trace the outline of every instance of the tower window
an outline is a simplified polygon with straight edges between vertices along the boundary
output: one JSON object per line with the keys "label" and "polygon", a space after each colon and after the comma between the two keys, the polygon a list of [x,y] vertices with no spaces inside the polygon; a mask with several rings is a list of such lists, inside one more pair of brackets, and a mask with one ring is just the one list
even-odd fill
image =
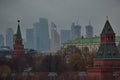
{"label": "tower window", "polygon": [[108,36],[107,40],[109,40],[111,38]]}
{"label": "tower window", "polygon": [[111,36],[111,40],[113,40],[113,36]]}

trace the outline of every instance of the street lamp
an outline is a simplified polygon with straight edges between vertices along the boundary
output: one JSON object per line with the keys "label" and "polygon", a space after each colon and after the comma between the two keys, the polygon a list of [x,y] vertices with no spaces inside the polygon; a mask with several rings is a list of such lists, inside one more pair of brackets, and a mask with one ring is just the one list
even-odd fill
{"label": "street lamp", "polygon": [[31,72],[30,73],[31,80],[34,80],[34,74],[35,73]]}
{"label": "street lamp", "polygon": [[26,80],[26,78],[28,74],[27,72],[23,72],[22,75],[24,79],[25,80]]}
{"label": "street lamp", "polygon": [[49,72],[48,76],[50,77],[50,80],[52,80],[52,77],[54,77],[54,80],[55,80],[55,76],[57,76],[57,73],[55,72]]}
{"label": "street lamp", "polygon": [[80,78],[80,80],[85,80],[87,75],[86,72],[79,72],[79,74],[78,74]]}
{"label": "street lamp", "polygon": [[17,73],[12,73],[11,76],[12,76],[12,80],[14,80],[14,78],[16,74]]}
{"label": "street lamp", "polygon": [[6,80],[7,74],[5,73],[2,74],[3,80]]}
{"label": "street lamp", "polygon": [[119,75],[119,73],[117,72],[113,72],[113,77],[115,77],[115,80],[117,80],[117,78]]}

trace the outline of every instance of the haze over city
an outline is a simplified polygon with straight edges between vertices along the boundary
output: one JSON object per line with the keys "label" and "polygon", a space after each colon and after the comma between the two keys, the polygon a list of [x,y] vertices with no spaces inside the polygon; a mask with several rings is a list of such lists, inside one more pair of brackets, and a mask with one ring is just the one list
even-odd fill
{"label": "haze over city", "polygon": [[[94,28],[94,35],[99,35],[104,25],[105,20],[105,16],[109,16],[109,19],[117,35],[120,35],[120,31],[119,33],[120,27],[120,9],[120,1],[118,0],[0,0],[0,34],[5,34],[6,29],[10,27],[16,30],[17,26],[17,19],[20,19],[21,21],[21,28],[23,36],[24,38],[25,36],[25,29],[33,27],[33,23],[38,22],[39,18],[42,17],[48,18],[49,23],[54,22],[55,22],[58,28],[58,30],[65,29],[69,29],[72,23],[73,22],[77,22],[77,21],[79,17],[79,20],[78,25],[79,23],[82,27],[83,30],[87,23],[88,25],[90,20],[91,22],[91,23]],[[82,32],[83,34],[86,32]]]}
{"label": "haze over city", "polygon": [[0,0],[0,80],[120,80],[120,0]]}

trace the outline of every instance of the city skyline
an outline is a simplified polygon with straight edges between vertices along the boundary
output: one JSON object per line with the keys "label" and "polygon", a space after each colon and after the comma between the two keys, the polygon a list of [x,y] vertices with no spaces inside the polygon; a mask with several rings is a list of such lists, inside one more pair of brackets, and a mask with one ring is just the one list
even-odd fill
{"label": "city skyline", "polygon": [[[6,0],[1,0],[0,3],[0,8],[1,12],[0,17],[0,21],[1,27],[0,25],[1,31],[0,29],[0,34],[5,34],[5,32],[6,28],[10,27],[14,29],[15,31],[16,27],[16,20],[19,19],[21,20],[21,28],[23,33],[23,37],[25,37],[25,32],[26,28],[28,28],[33,27],[33,23],[37,22],[37,21],[39,17],[43,17],[48,18],[49,22],[49,23],[54,22],[58,25],[58,31],[60,31],[62,29],[69,29],[72,22],[77,22],[78,17],[79,18],[79,22],[78,22],[82,27],[85,27],[89,22],[90,20],[95,32],[94,36],[95,35],[100,35],[101,29],[103,27],[105,19],[105,16],[109,16],[109,21],[114,25],[113,28],[116,32],[117,35],[120,35],[120,31],[119,33],[120,27],[119,29],[120,23],[119,24],[120,19],[120,15],[119,17],[120,12],[119,7],[120,9],[120,4],[119,6],[120,1],[118,0],[80,0],[59,0],[50,0],[52,1],[46,0],[33,0],[35,1],[29,0],[19,0],[21,1],[11,0],[10,2]],[[82,32],[83,34],[85,33],[83,32]],[[85,28],[81,28],[83,29]],[[83,31],[85,30],[81,30]]]}

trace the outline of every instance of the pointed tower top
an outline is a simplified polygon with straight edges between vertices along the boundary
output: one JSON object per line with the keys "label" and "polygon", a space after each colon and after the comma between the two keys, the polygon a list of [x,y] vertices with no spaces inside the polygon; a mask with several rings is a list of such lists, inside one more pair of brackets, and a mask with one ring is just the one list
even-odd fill
{"label": "pointed tower top", "polygon": [[17,20],[18,23],[20,23],[20,20]]}
{"label": "pointed tower top", "polygon": [[108,20],[106,20],[103,30],[101,34],[101,43],[97,53],[96,54],[95,59],[105,59],[103,60],[107,59],[105,60],[109,59],[110,60],[115,59],[119,59],[120,61],[120,56],[119,52],[115,43],[115,34],[109,22],[108,17],[105,18]]}
{"label": "pointed tower top", "polygon": [[106,16],[106,20],[108,20],[108,16]]}
{"label": "pointed tower top", "polygon": [[78,26],[79,20],[79,16],[76,23]]}
{"label": "pointed tower top", "polygon": [[91,25],[91,21],[89,21],[89,25]]}
{"label": "pointed tower top", "polygon": [[20,24],[19,26],[20,20],[17,20],[18,24],[16,36],[17,39],[22,39],[21,35]]}
{"label": "pointed tower top", "polygon": [[108,19],[108,16],[106,16],[106,21],[103,29],[101,34],[114,34],[114,30],[112,28],[110,23]]}

